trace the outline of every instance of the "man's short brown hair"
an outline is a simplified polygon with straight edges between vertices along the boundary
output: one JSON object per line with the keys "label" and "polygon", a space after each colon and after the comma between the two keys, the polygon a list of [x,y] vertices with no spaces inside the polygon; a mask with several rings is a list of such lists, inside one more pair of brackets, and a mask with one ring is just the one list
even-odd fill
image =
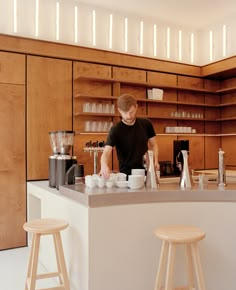
{"label": "man's short brown hair", "polygon": [[136,106],[137,105],[137,101],[134,96],[133,96],[129,94],[122,94],[122,95],[118,97],[117,102],[117,107],[121,110],[125,112],[129,111],[129,110],[132,106]]}

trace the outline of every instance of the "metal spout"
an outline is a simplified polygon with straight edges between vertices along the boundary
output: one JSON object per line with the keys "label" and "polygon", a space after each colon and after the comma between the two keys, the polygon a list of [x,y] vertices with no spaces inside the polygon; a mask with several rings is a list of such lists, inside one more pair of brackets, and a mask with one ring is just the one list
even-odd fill
{"label": "metal spout", "polygon": [[226,186],[226,177],[225,170],[224,157],[224,153],[225,153],[220,147],[218,154],[219,154],[219,158],[218,173],[218,187],[221,188]]}
{"label": "metal spout", "polygon": [[191,188],[192,186],[192,181],[190,177],[188,163],[188,154],[186,150],[181,150],[181,151],[183,158],[183,165],[181,167],[180,185],[180,188]]}

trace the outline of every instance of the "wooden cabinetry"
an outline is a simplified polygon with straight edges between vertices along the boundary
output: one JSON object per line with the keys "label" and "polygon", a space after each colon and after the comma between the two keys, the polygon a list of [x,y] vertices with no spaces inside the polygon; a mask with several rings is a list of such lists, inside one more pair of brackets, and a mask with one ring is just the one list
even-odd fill
{"label": "wooden cabinetry", "polygon": [[0,52],[0,113],[0,148],[2,155],[0,165],[0,230],[1,234],[0,245],[0,250],[5,249],[18,247],[26,245],[26,235],[22,227],[23,224],[26,220],[26,170],[25,137],[25,56],[17,54]]}
{"label": "wooden cabinetry", "polygon": [[50,146],[48,132],[58,130],[72,130],[72,62],[64,60],[49,58],[32,56],[28,56],[27,59],[27,180],[33,180],[48,179],[48,157],[52,154]]}
{"label": "wooden cabinetry", "polygon": [[[116,100],[119,95],[123,93],[129,93],[136,96],[138,103],[138,116],[150,118],[156,131],[157,135],[164,134],[163,137],[158,136],[158,141],[160,149],[160,160],[172,160],[172,150],[165,153],[167,147],[173,148],[173,140],[180,139],[189,139],[191,148],[193,152],[198,151],[197,155],[193,154],[190,158],[193,168],[205,168],[205,163],[204,152],[210,152],[208,146],[212,146],[212,142],[205,141],[207,137],[206,134],[211,135],[219,133],[220,125],[217,121],[220,117],[220,97],[216,91],[218,88],[218,82],[194,77],[187,77],[164,73],[152,72],[127,68],[123,68],[107,66],[102,66],[103,78],[101,71],[99,77],[96,72],[101,66],[88,64],[80,64],[80,74],[76,68],[77,73],[74,77],[74,120],[74,124],[78,121],[75,127],[79,134],[87,133],[86,139],[92,133],[100,137],[103,130],[97,124],[104,122],[116,123],[119,119],[119,115],[116,107],[114,112],[95,112],[91,107],[89,112],[85,111],[86,103],[95,104],[104,103],[104,102],[116,105]],[[165,133],[166,126],[175,127],[194,127],[199,135],[190,134],[176,133],[169,137]],[[164,99],[160,101],[147,98],[147,89],[152,88],[160,88],[164,89]],[[210,160],[211,169],[217,166],[217,157]],[[117,160],[113,157],[113,168],[117,169]],[[218,147],[219,136],[215,138]],[[89,122],[89,129],[85,124]],[[81,68],[86,65],[86,69]]]}

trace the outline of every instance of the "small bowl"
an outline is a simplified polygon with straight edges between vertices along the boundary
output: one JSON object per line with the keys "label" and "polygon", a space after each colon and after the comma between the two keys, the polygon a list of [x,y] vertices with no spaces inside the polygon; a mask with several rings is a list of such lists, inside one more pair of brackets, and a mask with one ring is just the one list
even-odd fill
{"label": "small bowl", "polygon": [[111,180],[108,180],[108,182],[107,180],[105,184],[107,188],[112,188],[114,184],[115,183]]}
{"label": "small bowl", "polygon": [[117,187],[122,188],[127,188],[128,186],[128,181],[116,181],[115,184]]}

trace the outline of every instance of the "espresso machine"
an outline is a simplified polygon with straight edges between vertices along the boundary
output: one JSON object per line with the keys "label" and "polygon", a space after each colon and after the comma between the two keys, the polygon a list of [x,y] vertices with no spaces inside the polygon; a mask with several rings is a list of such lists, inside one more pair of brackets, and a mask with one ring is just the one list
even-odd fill
{"label": "espresso machine", "polygon": [[58,190],[60,185],[71,184],[75,183],[75,177],[80,176],[83,172],[83,165],[78,165],[77,162],[76,156],[72,156],[70,153],[74,143],[74,131],[58,131],[54,132],[49,132],[50,143],[53,153],[53,155],[49,157],[49,187],[56,187]]}

